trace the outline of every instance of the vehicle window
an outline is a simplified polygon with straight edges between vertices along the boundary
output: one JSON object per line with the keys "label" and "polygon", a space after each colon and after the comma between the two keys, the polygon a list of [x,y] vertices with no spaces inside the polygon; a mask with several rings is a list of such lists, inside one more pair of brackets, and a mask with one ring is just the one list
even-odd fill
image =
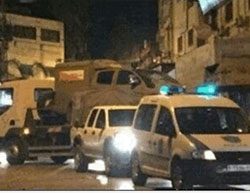
{"label": "vehicle window", "polygon": [[96,109],[92,111],[90,118],[87,125],[88,127],[92,127],[97,113],[97,109]]}
{"label": "vehicle window", "polygon": [[122,126],[131,126],[132,124],[133,119],[135,111],[135,110],[130,109],[122,110],[118,109],[120,110],[109,110],[109,126],[113,127]]}
{"label": "vehicle window", "polygon": [[136,116],[135,125],[135,129],[146,131],[150,131],[151,130],[154,114],[157,106],[155,105],[141,105],[139,108],[137,118]]}
{"label": "vehicle window", "polygon": [[132,75],[134,74],[129,71],[119,71],[118,75],[117,84],[121,85],[125,85],[130,83],[130,82],[129,78],[131,74]]}
{"label": "vehicle window", "polygon": [[53,89],[49,88],[37,88],[36,90],[35,88],[34,95],[35,101],[37,102],[37,106],[38,108],[42,108],[46,106],[46,101],[51,100],[53,100],[54,96],[54,94]]}
{"label": "vehicle window", "polygon": [[97,83],[102,84],[112,84],[113,77],[114,73],[114,71],[103,71],[105,72],[100,72],[98,75],[97,79]]}
{"label": "vehicle window", "polygon": [[35,94],[34,92],[35,97],[35,101],[38,102],[41,100],[48,99],[53,99],[54,94],[53,89],[49,88],[38,88],[36,89],[35,90]]}
{"label": "vehicle window", "polygon": [[1,115],[9,109],[13,104],[13,89],[11,88],[9,89],[0,89],[0,115]]}
{"label": "vehicle window", "polygon": [[105,114],[104,110],[101,110],[98,117],[96,124],[96,128],[104,129],[105,127]]}
{"label": "vehicle window", "polygon": [[174,130],[174,126],[173,124],[172,117],[168,109],[164,107],[161,107],[157,122],[157,124],[156,128],[155,133],[162,135],[169,135],[170,132]]}
{"label": "vehicle window", "polygon": [[179,125],[181,132],[185,134],[232,134],[249,133],[250,125],[246,115],[238,108],[213,107],[188,107],[186,108],[178,108],[175,110],[177,121]]}

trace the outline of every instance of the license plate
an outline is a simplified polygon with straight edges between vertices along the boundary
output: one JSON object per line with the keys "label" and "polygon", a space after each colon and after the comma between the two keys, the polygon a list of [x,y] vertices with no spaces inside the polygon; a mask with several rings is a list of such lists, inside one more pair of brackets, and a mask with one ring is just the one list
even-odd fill
{"label": "license plate", "polygon": [[231,172],[246,172],[250,171],[250,165],[229,165],[226,167],[226,171]]}
{"label": "license plate", "polygon": [[61,127],[51,127],[53,128],[49,128],[48,132],[51,133],[56,133],[61,132]]}

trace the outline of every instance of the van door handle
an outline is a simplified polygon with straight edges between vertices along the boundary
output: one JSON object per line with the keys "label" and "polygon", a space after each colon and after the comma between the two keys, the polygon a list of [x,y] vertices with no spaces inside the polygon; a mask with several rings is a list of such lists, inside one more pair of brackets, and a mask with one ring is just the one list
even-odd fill
{"label": "van door handle", "polygon": [[95,135],[95,131],[94,132],[93,130],[92,135]]}

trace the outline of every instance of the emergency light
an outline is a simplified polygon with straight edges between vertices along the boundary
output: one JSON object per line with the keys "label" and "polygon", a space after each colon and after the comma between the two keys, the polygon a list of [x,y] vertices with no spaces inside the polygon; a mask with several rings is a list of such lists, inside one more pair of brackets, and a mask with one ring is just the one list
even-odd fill
{"label": "emergency light", "polygon": [[179,86],[168,85],[164,85],[160,87],[160,94],[162,95],[177,94],[182,93],[184,92],[184,88]]}
{"label": "emergency light", "polygon": [[214,84],[206,84],[202,85],[196,88],[196,92],[197,94],[208,95],[216,95],[217,93],[217,86]]}

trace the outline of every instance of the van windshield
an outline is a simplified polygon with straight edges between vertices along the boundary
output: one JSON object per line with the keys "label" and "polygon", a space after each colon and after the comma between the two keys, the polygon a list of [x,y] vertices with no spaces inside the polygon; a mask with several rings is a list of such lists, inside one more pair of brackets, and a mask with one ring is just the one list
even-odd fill
{"label": "van windshield", "polygon": [[120,110],[109,110],[109,126],[112,127],[124,126],[127,127],[132,125],[133,118],[134,116],[135,110],[131,109],[122,110],[118,109]]}
{"label": "van windshield", "polygon": [[249,133],[250,126],[245,114],[238,108],[204,107],[189,107],[185,108],[175,108],[175,112],[178,124],[180,129],[183,134],[232,134]]}
{"label": "van windshield", "polygon": [[10,108],[13,104],[13,89],[9,88],[11,89],[0,89],[0,115],[1,115]]}

